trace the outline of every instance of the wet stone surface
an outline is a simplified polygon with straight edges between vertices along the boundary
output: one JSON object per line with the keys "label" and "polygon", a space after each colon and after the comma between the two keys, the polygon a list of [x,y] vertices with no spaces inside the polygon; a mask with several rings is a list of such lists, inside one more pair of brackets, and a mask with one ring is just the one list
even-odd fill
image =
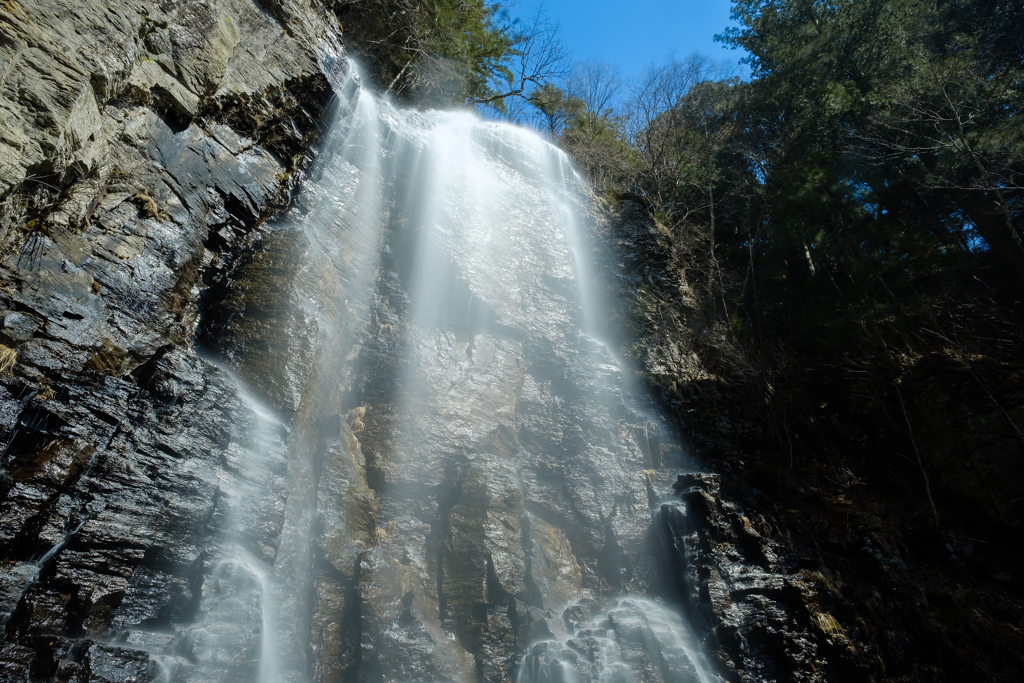
{"label": "wet stone surface", "polygon": [[[334,562],[348,589],[342,624],[352,635],[344,641],[336,668],[324,668],[323,679],[430,681],[515,681],[532,642],[565,631],[557,617],[568,605],[605,601],[623,592],[645,595],[661,582],[650,501],[649,470],[681,456],[656,416],[628,389],[624,372],[605,347],[584,334],[573,257],[559,199],[551,200],[538,183],[564,181],[546,174],[559,157],[545,145],[506,130],[441,118],[425,128],[399,131],[412,139],[409,167],[439,165],[430,190],[385,207],[392,211],[367,327],[345,397],[359,463],[378,504],[373,542],[358,554],[340,554],[338,536],[321,537],[323,556],[357,557],[356,567]],[[432,158],[447,140],[448,131],[488,151],[467,151],[469,168],[455,170]],[[473,208],[474,182],[489,193],[486,202]],[[586,214],[581,202],[570,210]]]}
{"label": "wet stone surface", "polygon": [[764,517],[722,497],[718,475],[696,473],[680,475],[671,483],[680,500],[665,503],[660,507],[658,525],[667,542],[667,551],[679,593],[699,632],[709,634],[705,643],[721,674],[738,681],[827,681],[830,659],[835,647],[830,634],[814,621],[809,607],[817,602],[816,585],[800,573],[800,561],[782,554]]}
{"label": "wet stone surface", "polygon": [[[250,642],[259,629],[260,594],[217,594],[218,575],[226,573],[224,527],[230,524],[233,542],[264,561],[275,556],[285,507],[284,466],[288,434],[261,435],[259,414],[228,375],[196,354],[193,343],[205,273],[244,243],[287,198],[290,175],[302,166],[319,134],[340,47],[340,28],[309,2],[277,2],[275,15],[250,0],[119,5],[83,3],[73,11],[46,1],[12,5],[0,18],[7,39],[1,49],[10,74],[0,91],[6,134],[0,148],[0,343],[11,360],[0,377],[0,557],[1,677],[5,680],[89,681],[214,680],[254,673],[260,650]],[[254,449],[262,453],[261,466],[240,466]]]}

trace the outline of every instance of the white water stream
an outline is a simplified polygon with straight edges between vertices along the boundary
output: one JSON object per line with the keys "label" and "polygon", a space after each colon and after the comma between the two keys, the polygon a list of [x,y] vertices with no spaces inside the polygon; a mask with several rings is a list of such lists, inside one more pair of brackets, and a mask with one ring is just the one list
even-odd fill
{"label": "white water stream", "polygon": [[[494,421],[513,423],[520,407],[513,391],[497,392],[493,384],[523,382],[508,351],[519,335],[557,339],[585,333],[595,336],[593,323],[604,305],[583,232],[586,225],[587,187],[564,153],[528,129],[483,120],[469,112],[413,112],[401,110],[359,88],[350,109],[341,111],[303,194],[304,214],[287,219],[307,232],[320,268],[344,281],[345,301],[306,303],[322,322],[328,344],[344,338],[336,323],[348,312],[365,322],[387,230],[407,232],[410,243],[407,281],[413,327],[429,331],[413,345],[400,413],[409,415],[394,438],[393,490],[430,480],[451,463],[436,456],[437,438],[454,450],[479,442]],[[306,664],[311,553],[309,536],[316,505],[308,473],[289,462],[283,485],[289,490],[278,548],[261,550],[251,527],[259,515],[245,510],[267,484],[284,451],[281,423],[272,412],[242,393],[255,415],[250,447],[238,465],[251,483],[223,492],[227,511],[223,556],[205,582],[204,601],[208,622],[220,630],[193,629],[200,669],[212,662],[211,674],[238,648],[260,651],[253,679],[259,683],[307,681]],[[714,680],[683,617],[672,608],[638,595],[604,599],[581,623],[568,622],[546,642],[526,643],[529,652],[518,666],[517,683],[588,683],[645,682],[710,683]],[[584,319],[567,322],[536,293],[542,286],[570,288]],[[452,634],[434,640],[436,648],[453,648],[435,659],[465,661],[465,649]],[[608,353],[601,376],[585,380],[595,387],[623,373]],[[441,680],[476,681],[480,674],[458,663]],[[436,590],[425,580],[404,578],[408,597]],[[521,488],[519,466],[507,467],[512,489]],[[373,567],[387,565],[386,551],[376,551]],[[394,534],[403,532],[401,515],[396,512]]]}

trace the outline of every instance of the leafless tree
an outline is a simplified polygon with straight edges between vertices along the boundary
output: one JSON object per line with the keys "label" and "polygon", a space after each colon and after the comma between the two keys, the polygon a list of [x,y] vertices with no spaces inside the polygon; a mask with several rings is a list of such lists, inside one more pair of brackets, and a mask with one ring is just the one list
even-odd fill
{"label": "leafless tree", "polygon": [[565,89],[568,96],[578,99],[589,113],[599,116],[610,114],[623,84],[619,69],[614,65],[598,60],[588,60],[574,63],[565,78]]}
{"label": "leafless tree", "polygon": [[[673,57],[661,66],[652,66],[635,82],[629,86],[630,95],[624,105],[623,130],[625,139],[639,162],[635,169],[635,186],[643,186],[648,200],[659,210],[667,210],[667,199],[685,167],[693,162],[692,155],[680,145],[679,136],[685,125],[684,114],[676,105],[692,87],[711,76],[714,65],[707,56],[695,53],[681,60]],[[644,183],[639,182],[640,178],[646,179]]]}
{"label": "leafless tree", "polygon": [[528,102],[532,91],[565,75],[568,62],[568,52],[560,38],[560,25],[548,19],[542,5],[534,13],[515,34],[512,48],[513,58],[507,66],[508,70],[505,81],[494,85],[495,95],[474,99],[473,104],[512,108],[521,113],[524,104]]}
{"label": "leafless tree", "polygon": [[572,155],[578,166],[599,189],[615,185],[617,179],[629,173],[624,169],[628,166],[626,148],[621,144],[620,118],[616,108],[623,85],[623,80],[617,66],[597,60],[587,60],[574,64],[564,80],[566,107],[573,120],[571,126],[562,134],[561,145]]}

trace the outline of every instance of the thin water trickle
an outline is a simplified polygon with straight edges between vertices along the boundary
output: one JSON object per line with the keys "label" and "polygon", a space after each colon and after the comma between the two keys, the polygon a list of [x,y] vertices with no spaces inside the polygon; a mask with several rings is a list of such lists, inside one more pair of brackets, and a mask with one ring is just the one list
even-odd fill
{"label": "thin water trickle", "polygon": [[[243,675],[258,683],[274,683],[287,679],[281,675],[280,648],[276,633],[281,610],[279,590],[288,585],[276,585],[274,579],[275,550],[260,532],[261,513],[259,503],[275,486],[274,472],[278,470],[284,449],[285,424],[275,412],[256,397],[239,378],[225,368],[220,369],[235,383],[237,396],[250,416],[246,447],[234,455],[231,465],[237,476],[224,480],[220,488],[217,505],[221,509],[217,523],[222,535],[219,556],[203,583],[203,618],[189,630],[198,674],[211,680],[219,678],[230,668],[241,668]],[[161,670],[169,676],[175,662],[169,659]],[[239,663],[238,650],[247,654]]]}

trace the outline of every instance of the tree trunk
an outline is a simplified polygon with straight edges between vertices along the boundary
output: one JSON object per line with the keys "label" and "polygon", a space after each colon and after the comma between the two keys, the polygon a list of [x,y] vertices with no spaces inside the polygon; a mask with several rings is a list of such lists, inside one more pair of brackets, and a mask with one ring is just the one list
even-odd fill
{"label": "tree trunk", "polygon": [[709,182],[708,190],[709,194],[710,222],[710,256],[714,259],[715,235],[715,217],[714,206],[713,183]]}

